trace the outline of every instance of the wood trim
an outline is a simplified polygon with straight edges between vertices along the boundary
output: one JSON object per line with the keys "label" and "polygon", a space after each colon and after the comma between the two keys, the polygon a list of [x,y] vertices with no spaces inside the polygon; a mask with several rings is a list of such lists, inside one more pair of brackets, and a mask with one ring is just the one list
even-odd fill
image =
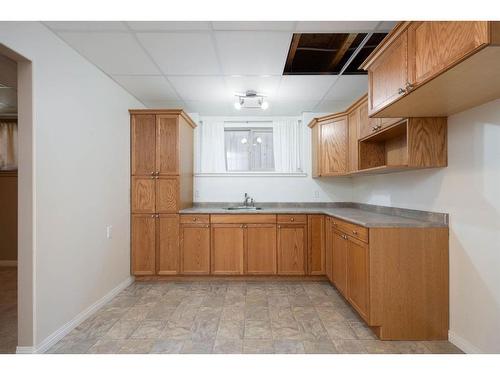
{"label": "wood trim", "polygon": [[294,58],[300,41],[301,35],[300,33],[294,33],[292,38],[292,42],[291,43],[290,48],[285,66],[289,68],[292,63]]}
{"label": "wood trim", "polygon": [[309,128],[312,128],[318,124],[318,123],[338,118],[344,116],[346,116],[351,112],[357,108],[358,106],[362,105],[365,100],[367,100],[368,94],[369,93],[366,93],[351,104],[349,106],[345,111],[335,113],[319,117],[316,117],[311,120],[308,125]]}
{"label": "wood trim", "polygon": [[216,214],[210,215],[210,222],[213,224],[272,224],[276,223],[277,219],[275,214],[259,214]]}
{"label": "wood trim", "polygon": [[255,280],[284,282],[295,281],[317,282],[320,281],[328,281],[327,277],[323,275],[245,275],[175,275],[147,276],[139,275],[141,276],[136,276],[135,281],[141,282],[158,281],[180,281],[178,280],[187,281],[255,281]]}
{"label": "wood trim", "polygon": [[0,177],[18,177],[18,171],[16,170],[7,170],[3,171],[0,171]]}

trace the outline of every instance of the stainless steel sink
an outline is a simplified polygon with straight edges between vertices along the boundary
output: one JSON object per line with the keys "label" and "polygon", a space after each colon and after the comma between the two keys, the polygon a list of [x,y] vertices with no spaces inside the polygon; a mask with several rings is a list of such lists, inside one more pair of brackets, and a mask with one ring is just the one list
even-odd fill
{"label": "stainless steel sink", "polygon": [[262,209],[261,207],[247,206],[238,206],[234,207],[227,207],[224,209],[229,210],[233,210],[250,211],[260,210]]}

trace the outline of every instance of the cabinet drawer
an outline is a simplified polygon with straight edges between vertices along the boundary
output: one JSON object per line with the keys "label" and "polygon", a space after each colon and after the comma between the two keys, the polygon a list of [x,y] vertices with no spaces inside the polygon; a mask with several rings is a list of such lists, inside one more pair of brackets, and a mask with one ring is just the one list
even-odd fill
{"label": "cabinet drawer", "polygon": [[180,218],[180,222],[184,224],[193,223],[209,223],[209,215],[207,214],[187,214],[185,215],[181,215]]}
{"label": "cabinet drawer", "polygon": [[231,214],[227,215],[221,214],[211,215],[210,220],[211,223],[228,224],[267,224],[276,223],[276,215],[256,214]]}
{"label": "cabinet drawer", "polygon": [[332,224],[334,228],[350,236],[358,239],[364,242],[368,243],[368,228],[344,221],[336,218],[332,218]]}
{"label": "cabinet drawer", "polygon": [[287,223],[296,223],[303,224],[307,223],[307,215],[303,215],[299,214],[295,215],[281,214],[283,215],[278,215],[277,218],[278,223],[282,224]]}

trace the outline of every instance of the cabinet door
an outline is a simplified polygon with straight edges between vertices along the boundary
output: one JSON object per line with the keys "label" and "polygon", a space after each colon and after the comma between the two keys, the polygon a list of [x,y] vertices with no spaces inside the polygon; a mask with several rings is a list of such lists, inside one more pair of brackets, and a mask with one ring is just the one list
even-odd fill
{"label": "cabinet door", "polygon": [[306,262],[307,234],[307,225],[286,225],[280,224],[278,227],[278,274],[287,275],[304,275],[306,270]]}
{"label": "cabinet door", "polygon": [[157,121],[157,138],[156,149],[157,155],[156,166],[156,170],[161,175],[175,175],[179,174],[178,164],[179,166],[179,146],[178,123],[178,116],[166,115],[159,115],[156,117]]}
{"label": "cabinet door", "polygon": [[132,213],[155,213],[155,180],[153,176],[137,177],[132,177],[131,195],[131,199]]}
{"label": "cabinet door", "polygon": [[413,22],[408,29],[408,51],[409,65],[411,76],[411,81],[416,85],[420,84],[436,75],[484,45],[488,42],[488,21],[433,21],[431,22]]}
{"label": "cabinet door", "polygon": [[343,237],[346,235],[339,233],[341,232],[334,231],[333,236],[332,263],[332,271],[333,281],[337,289],[346,297],[347,285],[347,247],[348,241]]}
{"label": "cabinet door", "polygon": [[179,215],[170,215],[160,214],[158,222],[157,251],[158,256],[157,259],[157,274],[162,275],[174,275],[179,273]]}
{"label": "cabinet door", "polygon": [[156,212],[161,213],[177,213],[178,209],[179,193],[179,177],[167,177],[161,176],[156,179]]}
{"label": "cabinet door", "polygon": [[359,107],[359,122],[360,120],[359,128],[359,132],[358,139],[361,139],[371,134],[377,130],[373,129],[380,123],[380,119],[376,118],[372,118],[368,117],[368,101]]}
{"label": "cabinet door", "polygon": [[342,118],[336,119],[330,122],[321,124],[321,175],[324,176],[341,174],[346,173],[347,169],[348,149],[348,137],[347,118],[343,116]]}
{"label": "cabinet door", "polygon": [[276,274],[277,270],[276,233],[276,224],[249,224],[245,226],[246,228],[246,274],[262,274],[269,275]]}
{"label": "cabinet door", "polygon": [[404,90],[408,81],[407,62],[407,35],[405,31],[383,52],[369,68],[368,72],[369,84],[369,113],[372,113],[384,107],[398,99],[405,92],[401,92],[400,89]]}
{"label": "cabinet door", "polygon": [[137,215],[132,215],[131,222],[132,231],[131,236],[131,250],[132,256],[131,263],[132,273],[135,275],[155,275],[155,244],[156,222],[155,215],[135,214]]}
{"label": "cabinet door", "polygon": [[349,148],[348,168],[349,172],[354,172],[358,170],[358,140],[359,136],[360,116],[360,108],[358,107],[352,112],[348,115],[348,133],[349,141],[348,150]]}
{"label": "cabinet door", "polygon": [[244,261],[244,228],[243,224],[212,224],[212,228],[211,239],[212,243],[211,250],[211,270],[212,274],[228,275],[239,274],[243,274],[244,268],[243,259]]}
{"label": "cabinet door", "polygon": [[326,217],[325,220],[325,272],[327,277],[330,282],[333,282],[332,271],[332,265],[333,236],[333,232],[331,224],[331,220],[330,217]]}
{"label": "cabinet door", "polygon": [[325,275],[325,219],[324,215],[308,215],[308,274],[313,275]]}
{"label": "cabinet door", "polygon": [[155,115],[132,115],[131,120],[131,165],[132,175],[152,175],[155,171],[155,157],[156,135]]}
{"label": "cabinet door", "polygon": [[368,261],[369,263],[368,253],[369,249],[367,244],[349,237],[349,240],[344,242],[348,243],[347,256],[347,298],[352,305],[365,320],[368,320],[369,304],[369,272]]}
{"label": "cabinet door", "polygon": [[210,274],[210,228],[209,224],[182,224],[180,228],[180,242],[181,274]]}

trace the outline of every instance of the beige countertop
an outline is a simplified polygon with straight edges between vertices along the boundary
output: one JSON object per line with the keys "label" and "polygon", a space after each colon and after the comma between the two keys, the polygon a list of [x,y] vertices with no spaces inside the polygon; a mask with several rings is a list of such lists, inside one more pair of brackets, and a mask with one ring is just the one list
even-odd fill
{"label": "beige countertop", "polygon": [[[179,214],[228,214],[228,215],[241,214],[323,214],[340,219],[366,227],[447,227],[447,220],[441,220],[429,219],[435,215],[447,215],[443,214],[428,213],[423,211],[417,211],[401,209],[394,209],[392,214],[377,212],[363,207],[369,205],[361,205],[362,208],[354,207],[330,207],[326,204],[324,207],[316,205],[312,206],[305,204],[298,206],[289,206],[284,205],[276,206],[267,206],[263,205],[261,210],[228,210],[225,208],[232,204],[218,206],[214,205],[208,206],[197,206],[181,210]],[[411,217],[404,216],[407,211],[417,212],[422,214]]]}

